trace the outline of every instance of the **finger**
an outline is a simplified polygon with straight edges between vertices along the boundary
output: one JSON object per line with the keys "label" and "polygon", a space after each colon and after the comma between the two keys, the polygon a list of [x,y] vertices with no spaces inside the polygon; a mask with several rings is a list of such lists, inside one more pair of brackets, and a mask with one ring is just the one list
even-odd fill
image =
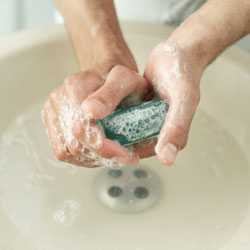
{"label": "finger", "polygon": [[135,153],[130,151],[124,147],[122,146],[117,142],[104,138],[102,147],[98,150],[98,152],[102,157],[109,158],[114,158],[123,164],[137,164],[139,160],[139,156]]}
{"label": "finger", "polygon": [[100,128],[92,121],[88,119],[84,120],[80,120],[76,121],[73,127],[72,131],[75,138],[85,147],[87,147],[95,151],[99,149],[102,146],[104,137],[102,132]]}
{"label": "finger", "polygon": [[67,149],[65,141],[63,136],[60,132],[60,126],[58,120],[56,111],[52,101],[49,99],[46,103],[43,110],[43,119],[45,126],[46,126],[48,135],[54,154],[58,160],[65,160],[69,158],[70,157],[70,153]]}
{"label": "finger", "polygon": [[191,90],[180,98],[176,98],[170,102],[170,108],[167,114],[167,116],[159,137],[155,150],[158,157],[164,164],[168,165],[172,165],[176,158],[178,151],[184,148],[187,142],[190,126],[197,106],[199,101],[199,94]]}
{"label": "finger", "polygon": [[[74,137],[71,129],[67,126],[70,131],[66,131],[68,135],[66,142],[65,136],[65,132],[62,128],[62,126],[65,122],[65,115],[68,115],[61,111],[62,104],[68,107],[72,107],[72,103],[77,105],[73,107],[79,106],[80,111],[80,105],[84,98],[91,93],[100,87],[104,81],[97,73],[93,72],[86,71],[71,76],[66,79],[64,85],[60,87],[53,91],[50,95],[49,100],[46,104],[44,110],[44,121],[48,130],[49,139],[50,139],[54,153],[57,159],[64,161],[74,160],[71,157],[77,157],[82,149],[81,145]],[[69,116],[67,120],[73,118]]]}
{"label": "finger", "polygon": [[80,167],[94,168],[102,166],[101,165],[97,163],[98,162],[93,159],[89,159],[84,156],[82,157],[81,155],[77,157],[73,156],[75,157],[71,156],[68,160],[67,158],[66,162]]}
{"label": "finger", "polygon": [[140,98],[147,87],[147,83],[145,79],[137,74],[137,73],[123,66],[118,65],[113,68],[110,72],[103,86],[97,90],[94,94],[90,95],[82,104],[82,109],[92,117],[95,119],[102,119],[113,111],[122,100],[130,94],[133,93]]}
{"label": "finger", "polygon": [[92,71],[85,71],[70,76],[65,79],[65,92],[66,94],[73,103],[80,105],[87,96],[91,94],[99,88],[104,83],[104,79],[98,74]]}
{"label": "finger", "polygon": [[68,163],[82,167],[93,168],[102,166],[101,162],[100,161],[100,157],[94,152],[84,146],[82,146],[81,150],[78,155],[72,156],[69,158],[67,160]]}
{"label": "finger", "polygon": [[134,150],[134,151],[139,157],[140,158],[147,158],[155,155],[155,146],[157,142],[157,139],[150,140],[133,146]]}
{"label": "finger", "polygon": [[[66,99],[66,104],[69,108],[65,110],[65,112],[69,109],[69,114],[67,119],[78,119],[82,118],[83,120],[84,115],[81,109],[80,110],[80,105],[85,98],[99,88],[103,84],[104,80],[100,75],[92,71],[85,71],[70,76],[66,78],[65,83],[62,89],[62,94],[65,101]],[[82,149],[81,145],[78,140],[77,140],[71,136],[71,140],[67,142],[67,146],[70,152],[73,156],[77,156]],[[67,132],[73,135],[72,131]],[[67,116],[67,114],[62,114],[62,116]],[[73,120],[72,124],[77,121]],[[69,127],[65,129],[69,129]]]}
{"label": "finger", "polygon": [[74,135],[79,142],[85,147],[89,147],[98,154],[102,157],[107,158],[115,158],[119,159],[119,161],[124,163],[125,164],[138,162],[138,158],[136,154],[134,154],[124,147],[123,147],[117,142],[105,138],[100,128],[95,124],[90,122],[87,124],[83,125],[81,121],[80,121],[75,124],[74,130]]}

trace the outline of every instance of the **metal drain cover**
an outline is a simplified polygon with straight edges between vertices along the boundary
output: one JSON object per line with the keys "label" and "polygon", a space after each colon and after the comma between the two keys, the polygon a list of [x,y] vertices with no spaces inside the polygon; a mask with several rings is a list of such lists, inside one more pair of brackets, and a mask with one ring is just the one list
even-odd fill
{"label": "metal drain cover", "polygon": [[151,207],[160,199],[162,191],[161,181],[158,175],[151,170],[146,167],[138,166],[128,166],[117,169],[110,169],[106,168],[101,170],[97,176],[94,185],[97,197],[100,202],[106,206],[116,211],[121,212],[125,212],[130,213],[143,211]]}

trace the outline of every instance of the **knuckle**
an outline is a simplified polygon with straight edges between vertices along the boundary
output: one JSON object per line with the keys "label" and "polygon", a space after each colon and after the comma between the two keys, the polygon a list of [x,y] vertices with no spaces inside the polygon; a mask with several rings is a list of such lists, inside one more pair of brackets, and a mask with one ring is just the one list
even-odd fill
{"label": "knuckle", "polygon": [[85,79],[89,79],[88,78],[95,80],[102,80],[102,78],[98,73],[97,71],[93,70],[86,70],[80,73],[80,74],[83,79],[87,78]]}
{"label": "knuckle", "polygon": [[187,141],[187,137],[188,133],[186,130],[181,132],[179,133],[181,134],[177,135],[176,142],[177,143],[175,143],[179,151],[180,150],[181,150],[186,147]]}
{"label": "knuckle", "polygon": [[128,68],[122,65],[116,65],[112,68],[111,72],[116,73],[120,73],[129,71],[128,70]]}
{"label": "knuckle", "polygon": [[[122,84],[127,86],[128,87],[134,87],[136,91],[140,91],[139,92],[147,86],[147,83],[145,79],[135,71],[125,66],[121,65],[115,65],[110,72],[110,76],[112,76],[112,78],[116,79]],[[115,95],[117,93],[111,93]]]}
{"label": "knuckle", "polygon": [[109,91],[108,97],[107,99],[107,95],[105,98],[101,96],[98,96],[95,98],[98,102],[99,103],[104,107],[109,110],[112,109],[113,105],[114,105],[110,98],[114,97],[115,94],[113,93],[112,95],[112,89],[110,93]]}
{"label": "knuckle", "polygon": [[183,125],[174,125],[173,129],[175,134],[178,136],[182,136],[186,134],[187,130]]}
{"label": "knuckle", "polygon": [[177,146],[178,150],[182,150],[186,145],[187,142],[188,130],[185,126],[181,125],[180,125],[174,124],[176,125],[169,125],[169,136],[168,141]]}
{"label": "knuckle", "polygon": [[81,74],[80,73],[76,73],[76,74],[71,75],[66,78],[65,80],[65,84],[70,86],[74,85],[73,86],[77,84],[80,84],[78,83],[82,81],[82,79],[83,79]]}
{"label": "knuckle", "polygon": [[121,65],[117,65],[115,66],[114,66],[110,72],[110,75],[113,75],[113,77],[117,77],[119,79],[126,77],[126,78],[131,77],[135,77],[137,75],[135,71],[132,70],[125,66]]}
{"label": "knuckle", "polygon": [[88,70],[81,72],[71,75],[66,78],[64,84],[65,82],[66,89],[71,90],[69,89],[73,89],[75,90],[80,86],[88,85],[93,83],[97,83],[101,86],[102,85],[104,80],[97,72],[91,70]]}

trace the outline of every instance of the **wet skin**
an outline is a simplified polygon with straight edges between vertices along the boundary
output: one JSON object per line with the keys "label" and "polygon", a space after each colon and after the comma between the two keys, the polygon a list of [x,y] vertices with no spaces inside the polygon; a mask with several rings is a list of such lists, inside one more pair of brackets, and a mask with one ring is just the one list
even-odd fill
{"label": "wet skin", "polygon": [[[91,1],[83,0],[55,0],[56,5],[65,19],[65,23],[77,55],[82,72],[66,78],[64,84],[50,94],[43,113],[44,122],[55,154],[57,158],[81,166],[94,167],[100,165],[100,161],[95,159],[108,158],[124,163],[136,163],[139,159],[156,154],[160,161],[166,165],[172,165],[179,151],[186,146],[193,117],[200,99],[200,80],[206,68],[224,49],[250,32],[250,0],[230,0],[226,1],[210,0],[190,17],[170,35],[170,37],[152,49],[148,59],[143,77],[138,75],[136,63],[124,39],[118,23],[113,1],[109,0],[95,0]],[[118,144],[105,138],[100,130],[95,124],[95,120],[102,118],[111,113],[126,96],[133,95],[142,100],[146,99],[156,94],[171,105],[158,140],[135,145],[132,152]],[[65,107],[65,103],[76,110],[78,115],[73,116],[67,116],[61,112]],[[71,126],[63,126],[68,123]]]}

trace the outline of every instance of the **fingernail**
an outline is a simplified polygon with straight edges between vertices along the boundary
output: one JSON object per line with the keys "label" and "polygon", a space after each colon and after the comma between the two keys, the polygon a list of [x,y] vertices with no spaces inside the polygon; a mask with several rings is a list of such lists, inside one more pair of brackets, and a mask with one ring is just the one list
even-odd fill
{"label": "fingernail", "polygon": [[156,152],[159,158],[164,164],[168,165],[172,165],[175,161],[178,151],[177,147],[174,144],[168,143],[166,145],[160,148],[156,146]]}

